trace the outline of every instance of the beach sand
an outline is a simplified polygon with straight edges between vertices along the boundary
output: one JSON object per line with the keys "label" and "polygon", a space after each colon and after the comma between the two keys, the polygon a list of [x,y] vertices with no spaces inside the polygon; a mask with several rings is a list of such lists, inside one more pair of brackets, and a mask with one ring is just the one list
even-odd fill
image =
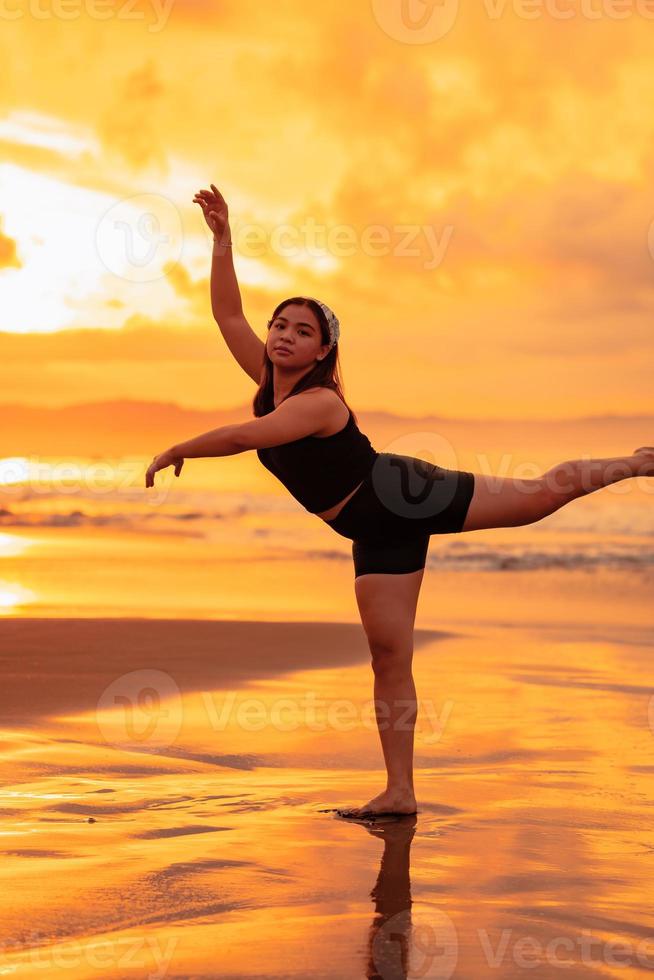
{"label": "beach sand", "polygon": [[0,977],[103,977],[337,978],[380,977],[635,977],[654,967],[652,780],[654,769],[651,582],[641,576],[552,572],[497,575],[428,576],[424,588],[439,595],[440,628],[417,615],[413,669],[419,698],[415,746],[416,817],[361,823],[340,819],[333,808],[363,803],[383,788],[384,770],[372,704],[372,676],[365,636],[353,612],[350,622],[59,618],[0,619],[2,815],[2,889]]}

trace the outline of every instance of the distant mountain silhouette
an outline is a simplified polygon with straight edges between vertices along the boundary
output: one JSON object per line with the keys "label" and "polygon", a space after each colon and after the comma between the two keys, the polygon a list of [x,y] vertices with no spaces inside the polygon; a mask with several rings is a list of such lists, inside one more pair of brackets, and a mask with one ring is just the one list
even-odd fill
{"label": "distant mountain silhouette", "polygon": [[[102,456],[120,454],[155,454],[169,445],[221,426],[250,420],[253,416],[250,402],[230,409],[201,410],[186,408],[175,403],[120,399],[107,401],[87,402],[60,407],[29,406],[12,403],[0,405],[0,454],[5,457],[32,454]],[[385,449],[388,443],[416,433],[432,432],[477,452],[501,445],[508,451],[527,445],[541,446],[576,447],[578,452],[597,452],[596,445],[609,446],[608,452],[627,453],[637,446],[651,444],[654,431],[654,415],[622,416],[611,415],[557,420],[457,419],[435,415],[410,416],[384,411],[367,411],[351,404],[361,427],[377,449]]]}

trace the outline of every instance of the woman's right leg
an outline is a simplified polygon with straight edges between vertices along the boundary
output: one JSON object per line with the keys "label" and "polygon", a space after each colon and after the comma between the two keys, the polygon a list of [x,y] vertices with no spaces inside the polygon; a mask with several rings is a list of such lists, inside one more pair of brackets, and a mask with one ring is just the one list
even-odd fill
{"label": "woman's right leg", "polygon": [[[397,543],[399,561],[394,559],[395,549],[381,543],[364,545],[359,542],[355,553],[355,593],[363,627],[367,637],[374,676],[374,694],[375,712],[387,774],[385,789],[365,804],[342,811],[342,816],[361,816],[367,813],[411,813],[417,811],[413,781],[414,732],[417,713],[417,697],[412,671],[413,647],[413,631],[419,594],[425,566],[409,572],[372,572],[367,569],[377,566],[384,556],[389,568],[403,567],[406,557]],[[425,560],[419,556],[428,549],[427,538],[413,546],[418,561]]]}
{"label": "woman's right leg", "polygon": [[529,479],[515,479],[475,474],[474,492],[461,531],[525,525],[539,521],[573,500],[616,482],[633,477],[654,475],[654,450],[647,452],[637,452],[628,456],[583,460],[569,460],[556,465],[537,478]]}

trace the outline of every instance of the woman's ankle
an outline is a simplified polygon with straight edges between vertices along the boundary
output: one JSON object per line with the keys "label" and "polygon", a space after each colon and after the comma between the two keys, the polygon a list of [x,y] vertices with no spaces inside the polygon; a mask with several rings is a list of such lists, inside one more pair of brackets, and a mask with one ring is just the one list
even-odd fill
{"label": "woman's ankle", "polygon": [[387,780],[386,792],[391,793],[406,793],[415,795],[415,792],[413,782],[405,779],[393,781]]}

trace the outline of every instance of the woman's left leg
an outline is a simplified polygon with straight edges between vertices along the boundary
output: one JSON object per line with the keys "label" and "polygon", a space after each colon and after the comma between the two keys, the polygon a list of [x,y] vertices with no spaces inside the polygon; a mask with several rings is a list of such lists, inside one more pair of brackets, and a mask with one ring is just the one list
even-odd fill
{"label": "woman's left leg", "polygon": [[475,474],[473,495],[461,530],[465,531],[525,525],[538,522],[574,500],[617,482],[634,477],[654,475],[654,448],[643,447],[628,456],[567,460],[557,464],[538,477],[526,479],[502,478],[492,475]]}

